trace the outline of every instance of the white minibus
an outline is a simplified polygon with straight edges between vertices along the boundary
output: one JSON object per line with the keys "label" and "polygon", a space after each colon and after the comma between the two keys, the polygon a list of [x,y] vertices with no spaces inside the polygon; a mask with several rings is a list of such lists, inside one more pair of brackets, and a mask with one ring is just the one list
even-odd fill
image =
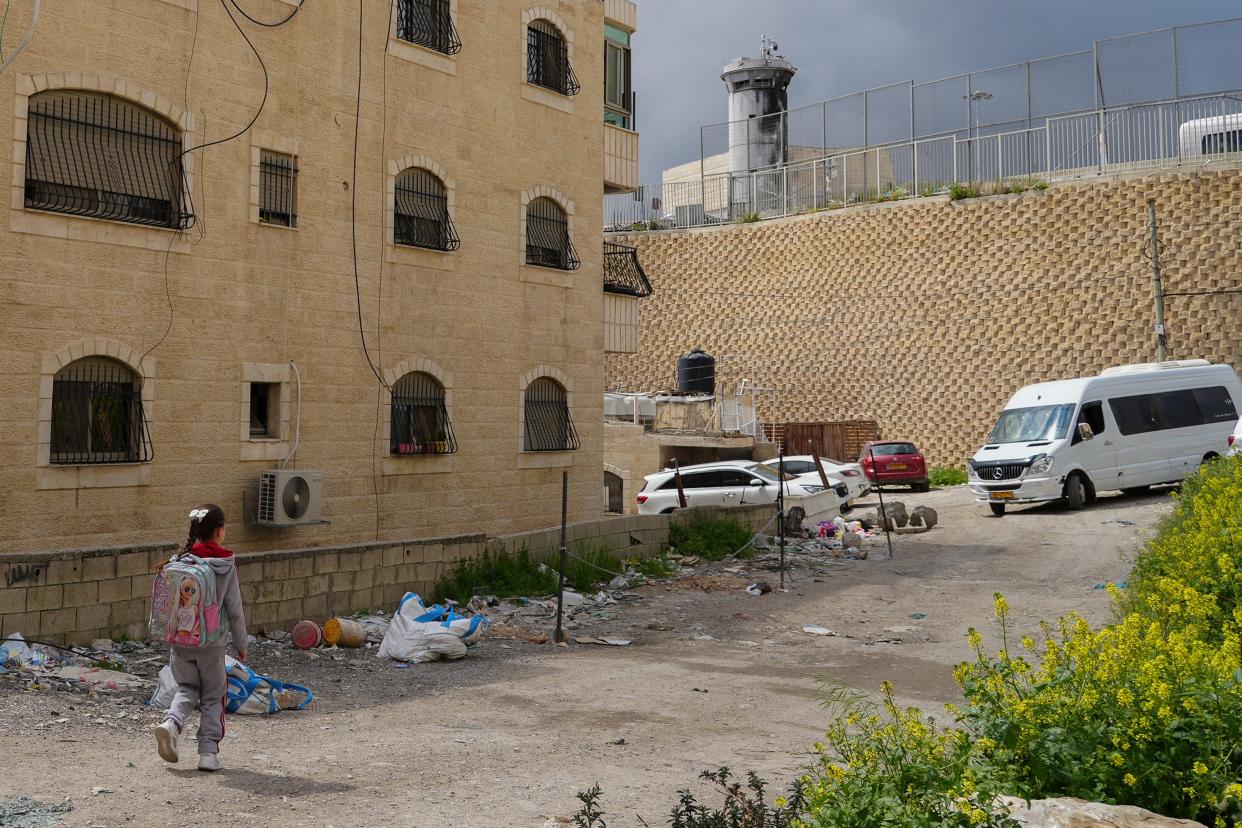
{"label": "white minibus", "polygon": [[1153,485],[1177,482],[1196,471],[1200,464],[1218,457],[1239,418],[1237,401],[1242,401],[1242,384],[1233,368],[1200,359],[1111,367],[1097,376],[1035,384],[1018,390],[1003,409],[985,444],[969,462],[970,485],[978,500],[988,502],[994,515],[1001,516],[1009,505],[1065,500],[1072,509],[1081,509],[1103,491],[1137,492]]}

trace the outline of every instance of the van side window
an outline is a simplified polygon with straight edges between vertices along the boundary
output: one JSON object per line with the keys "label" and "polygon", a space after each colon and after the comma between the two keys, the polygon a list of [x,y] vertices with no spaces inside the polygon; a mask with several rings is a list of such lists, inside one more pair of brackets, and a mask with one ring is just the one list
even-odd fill
{"label": "van side window", "polygon": [[1157,421],[1161,429],[1174,429],[1202,425],[1204,422],[1193,393],[1189,389],[1153,394]]}
{"label": "van side window", "polygon": [[1121,434],[1126,436],[1151,432],[1158,429],[1153,403],[1152,395],[1139,395],[1108,400]]}
{"label": "van side window", "polygon": [[[1089,425],[1093,434],[1098,436],[1106,430],[1106,425],[1101,402],[1092,402],[1084,405],[1079,415],[1078,423],[1085,423]],[[1072,440],[1073,444],[1081,443],[1082,439],[1075,428]]]}
{"label": "van side window", "polygon": [[1222,386],[1193,389],[1193,393],[1200,410],[1206,423],[1229,422],[1236,422],[1239,417],[1235,403],[1228,390]]}

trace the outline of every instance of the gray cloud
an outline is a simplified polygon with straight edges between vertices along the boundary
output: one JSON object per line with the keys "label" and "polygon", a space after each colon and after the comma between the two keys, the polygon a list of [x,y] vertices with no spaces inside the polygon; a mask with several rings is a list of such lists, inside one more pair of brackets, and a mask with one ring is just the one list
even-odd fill
{"label": "gray cloud", "polygon": [[[912,79],[919,82],[1092,47],[1093,39],[1236,16],[1237,0],[1201,0],[1182,4],[1144,0],[1039,0],[1021,3],[1010,0],[686,0],[639,0],[640,28],[634,40],[635,84],[638,96],[638,127],[642,134],[642,181],[656,182],[663,168],[699,158],[699,127],[727,119],[726,91],[718,76],[724,64],[736,57],[757,55],[761,33],[770,34],[799,71],[791,86],[790,103],[795,107],[889,83]],[[1130,85],[1146,89],[1161,79],[1143,76],[1150,69],[1138,54],[1117,54],[1119,71],[1132,74]]]}

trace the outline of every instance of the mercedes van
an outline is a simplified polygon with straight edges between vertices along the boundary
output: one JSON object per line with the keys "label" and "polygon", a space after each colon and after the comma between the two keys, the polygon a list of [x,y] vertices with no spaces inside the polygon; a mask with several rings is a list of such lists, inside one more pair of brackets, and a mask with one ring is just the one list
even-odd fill
{"label": "mercedes van", "polygon": [[969,462],[970,487],[978,500],[986,502],[998,517],[1011,505],[1063,500],[1073,509],[1081,509],[1103,491],[1137,492],[1158,484],[1177,482],[1196,471],[1200,464],[1218,457],[1238,419],[1238,401],[1242,401],[1242,383],[1232,368],[1202,360],[1185,360],[1114,367],[1096,376],[1030,385],[1016,392],[1001,413],[986,442]]}

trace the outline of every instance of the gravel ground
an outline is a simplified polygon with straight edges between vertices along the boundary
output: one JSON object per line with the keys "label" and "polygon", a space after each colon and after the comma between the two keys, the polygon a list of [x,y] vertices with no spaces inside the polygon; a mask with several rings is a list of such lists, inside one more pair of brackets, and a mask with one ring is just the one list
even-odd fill
{"label": "gravel ground", "polygon": [[[990,631],[992,594],[1008,595],[1018,636],[1072,609],[1100,623],[1111,611],[1103,583],[1126,578],[1133,550],[1169,507],[1167,493],[1106,498],[1082,513],[1051,506],[1017,510],[997,520],[961,487],[922,495],[894,494],[910,506],[925,503],[939,510],[941,525],[928,534],[897,536],[892,560],[881,542],[866,561],[831,561],[797,574],[790,592],[751,597],[743,589],[752,579],[777,584],[777,572],[714,573],[705,583],[642,587],[573,634],[633,639],[631,647],[536,644],[485,637],[465,660],[398,668],[366,650],[299,652],[278,644],[256,645],[250,662],[257,671],[310,686],[318,698],[309,710],[258,717],[230,717],[222,754],[226,770],[212,776],[159,761],[149,732],[161,716],[134,700],[135,693],[30,692],[0,677],[0,756],[4,757],[0,804],[26,794],[47,803],[72,802],[63,825],[150,826],[249,823],[273,825],[537,826],[574,812],[575,792],[600,783],[610,826],[662,825],[680,787],[695,786],[699,771],[721,765],[756,770],[779,786],[797,772],[824,722],[808,676],[823,670],[856,687],[874,692],[884,678],[893,681],[901,700],[933,709],[958,697],[951,666],[968,655],[963,638],[969,625]],[[832,629],[834,636],[811,636],[801,630],[808,622]],[[193,758],[194,742],[186,738],[182,750]],[[139,666],[153,677],[158,660]]]}

